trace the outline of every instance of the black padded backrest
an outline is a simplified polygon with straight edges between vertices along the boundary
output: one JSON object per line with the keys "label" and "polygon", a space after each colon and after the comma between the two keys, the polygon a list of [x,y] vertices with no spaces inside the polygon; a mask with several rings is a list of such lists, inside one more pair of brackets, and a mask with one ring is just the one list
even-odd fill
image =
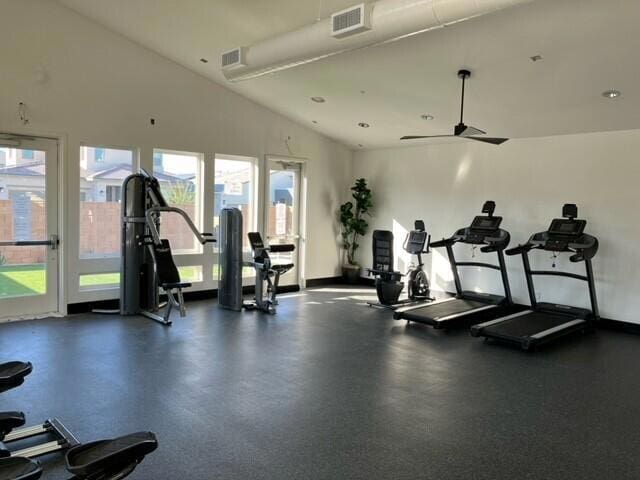
{"label": "black padded backrest", "polygon": [[394,256],[393,247],[394,237],[392,231],[380,230],[375,230],[373,233],[373,240],[372,244],[373,248],[373,269],[381,271],[392,272],[394,271],[393,260]]}
{"label": "black padded backrest", "polygon": [[154,251],[154,255],[156,264],[156,271],[159,285],[180,283],[180,275],[173,258],[169,241],[166,239],[161,239],[161,244],[160,246],[153,244],[152,247]]}
{"label": "black padded backrest", "polygon": [[261,249],[265,248],[264,247],[264,243],[262,239],[261,234],[258,232],[249,232],[248,235],[252,250]]}

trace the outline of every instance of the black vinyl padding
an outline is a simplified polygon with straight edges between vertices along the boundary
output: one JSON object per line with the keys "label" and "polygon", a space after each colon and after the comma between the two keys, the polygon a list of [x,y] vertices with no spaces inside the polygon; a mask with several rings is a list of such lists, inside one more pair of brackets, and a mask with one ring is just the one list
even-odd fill
{"label": "black vinyl padding", "polygon": [[523,339],[570,321],[577,318],[574,316],[532,311],[527,314],[518,316],[483,328],[482,334],[507,339]]}
{"label": "black vinyl padding", "polygon": [[397,318],[421,322],[437,321],[438,319],[476,309],[490,304],[484,302],[460,298],[439,303],[430,304],[419,308],[401,312],[397,312]]}
{"label": "black vinyl padding", "polygon": [[374,230],[372,237],[373,266],[372,271],[393,272],[394,270],[394,254],[393,245],[394,239],[392,231],[382,230]]}
{"label": "black vinyl padding", "polygon": [[148,454],[154,451],[158,445],[156,437],[152,432],[138,432],[113,439],[89,443],[75,447],[68,451],[66,457],[68,471],[80,478],[84,478],[103,472],[117,473],[117,472],[131,469],[133,464],[137,464]]}
{"label": "black vinyl padding", "polygon": [[10,457],[1,459],[0,460],[0,480],[34,480],[40,478],[42,473],[42,469],[37,462],[21,457]]}
{"label": "black vinyl padding", "polygon": [[175,264],[171,250],[170,242],[166,239],[161,239],[161,245],[155,245],[154,243],[152,247],[154,252],[156,271],[159,285],[166,289],[171,285],[181,285],[181,281],[179,272]]}
{"label": "black vinyl padding", "polygon": [[13,411],[7,411],[3,412],[0,412],[0,442],[5,438],[3,437],[14,429],[22,426],[26,423],[25,416],[23,412]]}
{"label": "black vinyl padding", "polygon": [[17,382],[21,383],[24,378],[32,372],[32,364],[28,362],[13,361],[0,364],[0,386],[8,384],[13,384]]}

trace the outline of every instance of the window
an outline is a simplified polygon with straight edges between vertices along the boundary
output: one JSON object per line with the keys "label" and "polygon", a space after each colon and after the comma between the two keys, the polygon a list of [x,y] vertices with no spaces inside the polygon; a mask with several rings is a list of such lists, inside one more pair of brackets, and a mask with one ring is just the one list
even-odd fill
{"label": "window", "polygon": [[[245,260],[249,261],[251,257],[251,250],[246,233],[257,229],[256,200],[256,188],[257,184],[256,173],[256,165],[257,159],[252,158],[222,155],[216,155],[215,161],[214,208],[214,227],[217,239],[219,236],[219,221],[220,213],[223,208],[238,208],[243,214],[243,249],[245,253]],[[254,272],[252,268],[243,268],[243,276],[253,276]],[[214,268],[214,278],[218,278],[217,264]]]}
{"label": "window", "polygon": [[97,163],[101,163],[105,161],[105,149],[103,148],[95,148],[94,150],[94,154],[95,162]]}
{"label": "window", "polygon": [[121,185],[115,186],[110,185],[106,187],[106,201],[109,202],[115,202],[120,203],[121,199],[121,195],[122,189]]}
{"label": "window", "polygon": [[32,150],[22,150],[22,159],[25,160],[34,160],[34,151]]}
{"label": "window", "polygon": [[82,146],[80,150],[80,252],[80,257],[85,259],[92,258],[116,257],[120,255],[120,244],[121,240],[120,225],[122,186],[124,179],[134,171],[134,151],[130,149]]}
{"label": "window", "polygon": [[[201,171],[203,162],[203,155],[198,153],[180,152],[156,149],[153,156],[154,162],[154,174],[159,181],[162,194],[169,205],[184,210],[192,220],[196,226],[200,228],[200,206],[202,201],[200,194]],[[178,214],[163,214],[161,236],[170,240],[173,253],[184,254],[200,252],[200,245],[190,229],[184,223],[184,221]]]}

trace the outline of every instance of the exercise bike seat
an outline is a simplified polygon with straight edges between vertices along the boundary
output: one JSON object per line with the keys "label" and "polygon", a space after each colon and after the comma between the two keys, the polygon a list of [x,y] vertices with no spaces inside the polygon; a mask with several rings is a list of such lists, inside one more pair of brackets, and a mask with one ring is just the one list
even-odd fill
{"label": "exercise bike seat", "polygon": [[121,479],[131,473],[146,455],[156,450],[158,444],[155,434],[151,432],[138,432],[113,439],[93,442],[78,446],[71,449],[66,453],[67,470],[79,479],[102,478],[108,479],[113,478]]}
{"label": "exercise bike seat", "polygon": [[0,480],[35,480],[41,477],[42,469],[37,462],[23,457],[11,457],[0,459]]}
{"label": "exercise bike seat", "polygon": [[[5,439],[3,438],[14,429],[23,426],[26,422],[24,413],[20,412],[12,411],[8,411],[6,412],[0,412],[0,442]],[[2,456],[2,452],[0,449],[0,456]]]}
{"label": "exercise bike seat", "polygon": [[0,364],[0,391],[4,391],[19,386],[24,382],[24,378],[31,373],[33,368],[30,362],[13,361]]}

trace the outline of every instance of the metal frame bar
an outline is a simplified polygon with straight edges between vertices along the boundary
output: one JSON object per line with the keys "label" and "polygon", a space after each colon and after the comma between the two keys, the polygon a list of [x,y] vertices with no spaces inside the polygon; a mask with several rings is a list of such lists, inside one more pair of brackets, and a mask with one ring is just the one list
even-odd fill
{"label": "metal frame bar", "polygon": [[51,441],[10,452],[10,457],[21,457],[32,458],[54,452],[73,447],[81,443],[75,437],[58,419],[52,418],[41,424],[13,430],[6,435],[3,441],[5,444],[38,436],[48,434],[54,435],[57,439]]}

